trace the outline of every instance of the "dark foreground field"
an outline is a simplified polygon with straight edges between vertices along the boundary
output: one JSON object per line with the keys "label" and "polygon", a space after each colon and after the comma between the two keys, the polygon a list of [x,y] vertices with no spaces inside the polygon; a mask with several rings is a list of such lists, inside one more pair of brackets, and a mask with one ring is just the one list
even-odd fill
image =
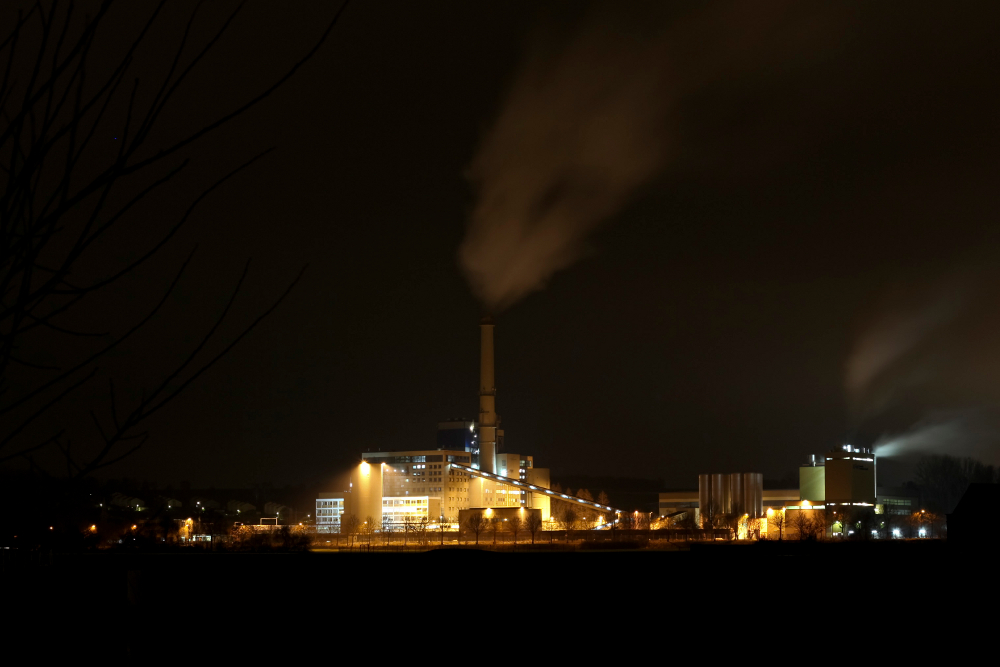
{"label": "dark foreground field", "polygon": [[157,618],[200,617],[211,623],[236,617],[254,625],[264,613],[295,623],[316,614],[336,613],[342,618],[357,618],[418,608],[461,614],[461,602],[479,598],[488,609],[547,611],[562,617],[576,612],[589,619],[593,613],[650,621],[713,600],[743,600],[757,607],[773,606],[778,615],[828,613],[846,607],[861,615],[878,614],[877,607],[906,605],[909,613],[931,604],[960,606],[968,593],[988,590],[997,577],[992,553],[957,548],[941,540],[857,543],[801,543],[792,541],[751,544],[701,543],[684,550],[544,550],[517,553],[448,548],[418,553],[219,553],[192,551],[163,553],[91,552],[26,559],[10,554],[4,562],[2,598],[5,611],[61,615],[79,620],[110,618],[141,631]]}

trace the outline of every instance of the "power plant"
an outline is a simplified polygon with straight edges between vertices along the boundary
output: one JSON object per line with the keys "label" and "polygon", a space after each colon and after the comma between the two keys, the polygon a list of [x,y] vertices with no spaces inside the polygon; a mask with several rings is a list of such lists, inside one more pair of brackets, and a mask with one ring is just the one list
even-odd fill
{"label": "power plant", "polygon": [[382,525],[418,522],[452,526],[462,523],[470,513],[479,512],[504,518],[517,517],[526,520],[533,514],[543,522],[552,519],[552,498],[568,503],[602,518],[617,512],[613,507],[551,490],[549,468],[537,467],[532,455],[507,452],[504,446],[504,433],[496,407],[494,332],[496,323],[487,315],[480,320],[480,357],[479,412],[477,421],[451,420],[439,424],[438,448],[362,452],[360,463],[352,470],[350,486],[346,493],[322,493],[317,500],[316,521],[318,530],[335,532],[340,530],[342,516],[353,516]]}
{"label": "power plant", "polygon": [[[479,412],[476,420],[453,419],[439,423],[436,446],[394,451],[363,451],[345,492],[320,494],[316,502],[316,525],[319,532],[339,532],[345,516],[375,524],[381,528],[413,524],[456,528],[477,512],[489,518],[553,521],[553,499],[570,504],[590,515],[598,525],[614,523],[621,512],[613,507],[551,489],[549,468],[539,467],[532,455],[507,451],[496,402],[495,321],[487,315],[479,322],[480,342]],[[752,532],[768,535],[768,521],[776,511],[811,512],[818,510],[856,507],[905,509],[906,498],[882,498],[876,491],[875,458],[869,449],[844,446],[819,457],[813,456],[799,470],[799,489],[765,490],[761,472],[699,474],[697,490],[659,493],[659,517],[679,521],[688,516],[688,524],[707,530],[740,521],[744,537]]]}

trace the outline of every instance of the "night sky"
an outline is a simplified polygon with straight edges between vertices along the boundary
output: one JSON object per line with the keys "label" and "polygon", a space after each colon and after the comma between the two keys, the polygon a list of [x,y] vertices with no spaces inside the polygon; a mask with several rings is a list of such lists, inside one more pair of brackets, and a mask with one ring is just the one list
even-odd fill
{"label": "night sky", "polygon": [[[998,175],[998,16],[986,3],[917,3],[825,10],[778,2],[738,10],[737,4],[632,9],[626,16],[576,3],[358,2],[348,8],[323,48],[279,92],[189,150],[193,168],[144,209],[136,238],[174,219],[212,179],[272,145],[278,149],[210,197],[180,235],[102,309],[120,313],[141,312],[197,243],[198,251],[178,294],[144,334],[102,366],[102,379],[59,418],[75,419],[103,395],[108,374],[133,391],[183,358],[223,305],[247,258],[253,258],[250,277],[224,339],[266,307],[306,263],[305,278],[271,318],[149,425],[151,440],[137,455],[102,474],[214,486],[331,481],[364,450],[432,448],[439,419],[476,416],[480,304],[457,257],[488,178],[474,166],[520,80],[556,61],[588,78],[599,57],[576,64],[571,45],[580,35],[613,34],[628,57],[612,61],[616,79],[649,75],[660,95],[625,100],[629,109],[648,103],[641,130],[656,158],[611,204],[599,202],[601,169],[570,173],[554,197],[578,196],[579,208],[602,212],[581,235],[579,249],[541,288],[495,308],[497,397],[508,450],[529,454],[555,474],[606,474],[664,479],[667,486],[695,487],[698,472],[761,471],[767,479],[788,476],[808,456],[847,441],[867,446],[908,432],[917,444],[891,453],[941,451],[999,462],[994,415],[1000,400]],[[326,3],[250,3],[170,108],[163,136],[209,121],[273,81],[316,41],[336,8]],[[152,79],[167,66],[191,6],[170,6],[135,68]],[[147,12],[122,2],[109,21],[108,55]],[[229,8],[214,3],[200,14],[193,40],[204,42]],[[622,148],[616,138],[603,167],[617,173],[643,146]],[[588,109],[571,101],[544,110],[569,127]],[[540,153],[567,150],[546,131],[528,143]],[[108,261],[129,257],[131,238],[109,242]],[[516,141],[505,145],[516,157],[537,164]],[[559,80],[541,86],[559,93]]]}

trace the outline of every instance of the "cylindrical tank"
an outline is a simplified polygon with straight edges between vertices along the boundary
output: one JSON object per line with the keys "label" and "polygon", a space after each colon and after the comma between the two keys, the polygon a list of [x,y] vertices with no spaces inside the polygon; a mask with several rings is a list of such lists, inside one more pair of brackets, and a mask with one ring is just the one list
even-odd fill
{"label": "cylindrical tank", "polygon": [[732,504],[731,511],[732,514],[742,515],[746,510],[744,487],[744,476],[738,473],[729,474],[730,482]]}
{"label": "cylindrical tank", "polygon": [[718,474],[710,474],[710,495],[711,493],[709,512],[708,516],[711,517],[722,513],[721,505],[724,496],[723,487],[725,482],[724,475]]}
{"label": "cylindrical tank", "polygon": [[763,477],[761,473],[743,473],[744,501],[744,512],[748,514],[752,517],[757,517],[762,516],[763,512],[762,493],[762,487]]}
{"label": "cylindrical tank", "polygon": [[755,477],[755,494],[754,499],[756,516],[763,516],[764,512],[763,507],[763,473],[754,473]]}
{"label": "cylindrical tank", "polygon": [[733,510],[733,500],[731,477],[728,473],[721,476],[724,478],[723,487],[723,495],[722,500],[720,503],[720,510],[722,514],[732,514]]}
{"label": "cylindrical tank", "polygon": [[711,475],[711,510],[713,515],[719,515],[728,513],[731,503],[728,475],[715,473]]}
{"label": "cylindrical tank", "polygon": [[711,488],[711,475],[707,474],[699,474],[698,479],[699,489],[699,519],[703,520],[710,515],[710,508],[712,503]]}

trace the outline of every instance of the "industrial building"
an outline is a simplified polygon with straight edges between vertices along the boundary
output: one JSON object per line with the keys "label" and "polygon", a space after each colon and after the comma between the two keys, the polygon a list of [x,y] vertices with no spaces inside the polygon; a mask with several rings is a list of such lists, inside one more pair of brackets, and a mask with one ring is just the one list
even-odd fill
{"label": "industrial building", "polygon": [[732,474],[707,474],[699,475],[699,507],[703,515],[708,514],[715,515],[746,514],[752,517],[760,517],[763,513],[763,476],[759,473],[734,473]]}
{"label": "industrial building", "polygon": [[485,316],[480,323],[480,367],[479,412],[477,420],[454,419],[438,423],[437,449],[362,452],[359,463],[352,471],[349,489],[342,493],[322,493],[316,501],[317,529],[321,532],[338,532],[343,516],[350,515],[382,525],[384,520],[394,524],[412,521],[456,525],[471,511],[495,512],[505,517],[513,511],[518,517],[538,513],[545,522],[551,518],[551,498],[612,514],[615,508],[550,490],[549,469],[536,467],[533,456],[505,451],[504,434],[496,408],[496,392],[494,366],[494,320]]}
{"label": "industrial building", "polygon": [[840,509],[871,508],[874,514],[910,515],[917,510],[918,499],[897,491],[877,488],[876,458],[870,448],[844,445],[821,456],[811,455],[806,463],[799,467],[799,489],[763,489],[762,476],[758,473],[710,474],[699,476],[698,490],[671,491],[659,493],[659,516],[681,519],[688,515],[700,526],[714,525],[717,517],[745,516],[759,519],[763,534],[777,537],[775,525],[768,526],[768,519],[780,512],[788,529],[801,524],[796,518],[800,512],[810,516],[817,511],[829,511],[832,534],[840,533],[843,527],[838,518],[844,512]]}
{"label": "industrial building", "polygon": [[811,457],[810,462],[800,468],[800,488],[801,498],[815,504],[874,506],[876,501],[876,472],[875,457],[869,448],[857,447],[848,444],[839,449],[832,450],[823,457]]}

